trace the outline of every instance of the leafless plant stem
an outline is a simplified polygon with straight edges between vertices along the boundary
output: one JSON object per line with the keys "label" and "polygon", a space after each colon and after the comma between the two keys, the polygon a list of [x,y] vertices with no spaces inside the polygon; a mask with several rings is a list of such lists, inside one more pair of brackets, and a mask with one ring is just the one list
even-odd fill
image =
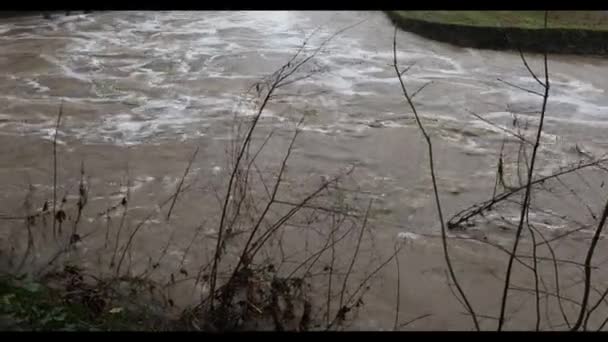
{"label": "leafless plant stem", "polygon": [[[330,322],[331,308],[332,282],[334,273],[335,261],[335,230],[332,230],[330,238],[331,238],[331,258],[329,267],[328,284],[327,296],[326,311],[326,325],[329,325]],[[331,217],[334,219],[335,221],[335,217]]]}
{"label": "leafless plant stem", "polygon": [[[233,276],[238,272],[240,266],[245,262],[245,267],[248,266],[248,262],[250,261],[248,254],[250,245],[253,241],[254,237],[271,207],[275,202],[276,196],[278,192],[286,166],[289,158],[293,149],[294,144],[299,133],[300,132],[297,126],[296,130],[286,152],[281,164],[279,172],[272,191],[271,196],[253,228],[245,245],[242,250],[243,250],[238,262],[234,269]],[[302,122],[303,118],[298,124],[298,126]]]}
{"label": "leafless plant stem", "polygon": [[521,141],[526,143],[527,144],[533,145],[533,142],[530,141],[522,135],[516,132],[514,132],[501,126],[490,121],[484,118],[480,115],[468,109],[466,109],[467,112],[475,117],[480,120],[496,128],[501,130],[506,133],[515,137]]}
{"label": "leafless plant stem", "polygon": [[56,214],[57,192],[57,139],[58,131],[63,113],[63,100],[60,105],[56,123],[53,141],[53,214],[52,218],[53,222],[53,238],[56,238]]}
{"label": "leafless plant stem", "polygon": [[34,241],[31,226],[32,226],[31,207],[31,199],[33,190],[33,186],[30,184],[28,184],[28,191],[24,202],[25,218],[25,223],[27,231],[27,244],[26,249],[22,258],[18,266],[17,267],[16,272],[19,273],[22,269],[34,246]]}
{"label": "leafless plant stem", "polygon": [[[484,202],[476,204],[455,214],[448,222],[448,228],[452,229],[467,221],[473,217],[478,215],[492,208],[496,204],[509,198],[522,190],[526,190],[527,184],[514,189],[503,192]],[[532,181],[532,185],[537,185],[553,179],[562,175],[568,174],[579,170],[595,166],[601,163],[608,161],[608,158],[602,158],[586,163],[580,163],[564,169],[548,176],[542,177]]]}
{"label": "leafless plant stem", "polygon": [[[399,327],[399,323],[398,325],[399,320],[400,306],[400,290],[401,286],[400,282],[400,270],[399,257],[397,253],[395,256],[395,260],[397,275],[397,286],[396,303],[395,316],[395,320],[393,330],[397,330]],[[395,249],[397,248],[395,245]]]}
{"label": "leafless plant stem", "polygon": [[535,303],[536,315],[535,330],[539,331],[541,322],[540,305],[539,279],[538,268],[538,263],[537,252],[536,239],[535,234],[530,225],[528,221],[528,215],[526,215],[526,225],[529,231],[532,242],[532,250],[533,272],[535,288]]}
{"label": "leafless plant stem", "polygon": [[404,96],[411,109],[414,114],[417,123],[426,141],[428,147],[429,163],[430,171],[437,210],[441,227],[442,237],[442,243],[445,260],[450,276],[451,277],[471,316],[476,329],[476,330],[480,330],[478,321],[474,311],[459,283],[454,272],[448,252],[447,243],[446,229],[439,197],[434,166],[433,151],[431,139],[421,122],[418,113],[414,104],[406,89],[397,61],[397,45],[396,41],[397,33],[397,27],[395,27],[393,42],[393,66],[397,75]]}
{"label": "leafless plant stem", "polygon": [[[545,76],[543,102],[540,116],[540,120],[532,153],[528,175],[525,193],[518,227],[513,245],[512,253],[509,258],[506,272],[505,281],[501,303],[500,312],[497,331],[501,331],[503,326],[509,288],[513,262],[519,242],[526,214],[529,208],[529,202],[531,194],[534,167],[543,127],[545,114],[550,88],[547,58],[547,54],[545,51],[544,56],[544,70]],[[545,12],[545,20],[544,25],[546,30],[547,24],[547,12]]]}
{"label": "leafless plant stem", "polygon": [[338,308],[340,309],[343,307],[343,303],[344,295],[346,291],[346,287],[348,282],[348,279],[352,271],[357,258],[362,240],[363,234],[367,225],[368,217],[370,211],[373,203],[373,199],[370,199],[365,215],[363,223],[358,237],[356,246],[347,271],[342,284],[342,287],[340,292],[340,296]]}
{"label": "leafless plant stem", "polygon": [[173,209],[176,202],[179,194],[183,185],[185,179],[188,174],[193,162],[195,159],[198,153],[199,149],[198,145],[195,151],[191,157],[186,168],[182,177],[178,185],[167,215],[167,220],[169,220]]}
{"label": "leafless plant stem", "polygon": [[400,324],[398,328],[400,329],[411,324],[412,323],[421,319],[432,316],[432,314],[425,314],[418,316],[408,321],[401,324]]}
{"label": "leafless plant stem", "polygon": [[586,313],[586,308],[588,303],[591,281],[591,263],[595,249],[599,240],[607,218],[608,216],[608,200],[607,200],[600,220],[597,228],[595,232],[586,256],[585,261],[585,277],[583,297],[581,303],[581,307],[576,321],[573,325],[571,329],[573,331],[577,331],[580,327],[583,321],[584,317]]}
{"label": "leafless plant stem", "polygon": [[532,227],[539,235],[545,244],[546,244],[551,256],[553,263],[555,287],[556,290],[558,306],[563,319],[568,328],[570,328],[570,323],[564,309],[562,301],[560,294],[560,284],[559,269],[554,249],[544,236],[541,231],[533,227]]}
{"label": "leafless plant stem", "polygon": [[77,231],[79,223],[81,219],[83,210],[87,203],[88,197],[88,191],[84,183],[85,168],[84,167],[84,161],[81,161],[80,177],[79,188],[79,197],[77,205],[77,215],[73,225],[72,232],[70,239],[70,241],[76,242],[77,236]]}
{"label": "leafless plant stem", "polygon": [[[130,177],[128,174],[127,179],[127,191],[121,203],[123,210],[120,221],[115,240],[114,247],[110,263],[110,267],[114,267],[115,263],[115,259],[118,252],[118,247],[120,242],[120,238],[124,225],[128,211],[130,200],[130,188],[131,190],[130,181]],[[116,274],[118,277],[119,268],[116,268]]]}

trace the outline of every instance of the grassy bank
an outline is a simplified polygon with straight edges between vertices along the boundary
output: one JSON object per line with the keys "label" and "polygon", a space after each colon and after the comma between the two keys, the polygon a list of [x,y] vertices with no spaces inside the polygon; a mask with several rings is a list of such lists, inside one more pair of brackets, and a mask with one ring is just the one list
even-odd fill
{"label": "grassy bank", "polygon": [[45,331],[49,330],[60,331],[107,331],[126,330],[135,331],[139,330],[154,331],[164,326],[163,330],[171,328],[164,324],[158,324],[160,319],[144,306],[137,308],[131,306],[127,300],[123,299],[118,300],[107,294],[102,286],[88,286],[75,280],[80,279],[80,275],[72,272],[70,276],[66,272],[62,276],[63,286],[52,286],[50,282],[21,278],[5,275],[0,277],[0,330],[17,331]]}
{"label": "grassy bank", "polygon": [[396,25],[405,30],[427,38],[459,46],[485,49],[504,50],[515,50],[519,49],[530,52],[541,52],[545,50],[550,53],[608,55],[608,13],[597,11],[549,11],[547,29],[544,31],[544,12],[540,11],[392,11],[386,13]]}
{"label": "grassy bank", "polygon": [[[414,19],[437,23],[483,27],[509,27],[531,29],[536,29],[543,28],[544,20],[544,11],[397,11],[398,15],[404,18]],[[550,11],[548,14],[548,28],[554,28],[584,30],[597,30],[604,31],[608,30],[608,12],[594,11]]]}

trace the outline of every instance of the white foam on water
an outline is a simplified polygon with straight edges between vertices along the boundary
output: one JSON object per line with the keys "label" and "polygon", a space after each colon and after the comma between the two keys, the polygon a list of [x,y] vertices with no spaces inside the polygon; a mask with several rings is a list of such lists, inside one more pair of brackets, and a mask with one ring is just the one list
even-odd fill
{"label": "white foam on water", "polygon": [[49,88],[41,85],[36,81],[32,79],[25,79],[26,84],[30,86],[35,89],[36,92],[47,92],[51,89]]}
{"label": "white foam on water", "polygon": [[324,134],[336,133],[330,129],[315,125],[303,125],[299,128],[303,131],[307,131],[319,133]]}
{"label": "white foam on water", "polygon": [[418,240],[421,236],[421,235],[409,232],[400,232],[397,234],[397,238],[403,241],[409,241]]}
{"label": "white foam on water", "polygon": [[[472,127],[481,129],[503,135],[506,137],[512,137],[514,136],[506,131],[517,133],[517,130],[512,127],[507,126],[496,123],[490,124],[484,121],[474,118],[472,119],[475,120],[470,123]],[[544,148],[548,145],[555,144],[558,140],[559,135],[553,134],[543,131],[541,138],[541,143],[542,141]],[[492,112],[481,116],[490,121],[492,121],[490,117],[494,118],[499,117],[511,117],[511,114],[506,112]],[[533,137],[529,137],[529,140],[533,140]],[[525,136],[524,132],[520,133]]]}
{"label": "white foam on water", "polygon": [[596,119],[601,118],[605,118],[605,120],[608,120],[608,106],[600,105],[592,103],[582,97],[577,96],[573,96],[565,94],[556,95],[550,96],[551,101],[554,103],[566,104],[575,106],[577,109],[575,113],[572,113],[571,117],[588,117]]}
{"label": "white foam on water", "polygon": [[57,66],[62,69],[63,75],[88,83],[92,83],[91,77],[73,71],[71,68],[54,56],[47,55],[45,54],[41,54],[40,57],[52,64]]}
{"label": "white foam on water", "polygon": [[608,127],[608,120],[598,120],[588,119],[566,118],[552,117],[548,116],[550,117],[545,117],[545,121],[554,122],[570,124],[574,124],[583,126],[602,127]]}
{"label": "white foam on water", "polygon": [[[111,16],[103,14],[63,18],[39,27],[33,22],[27,24],[33,33],[13,35],[1,38],[70,39],[68,44],[55,54],[47,53],[41,57],[59,68],[64,76],[88,83],[94,81],[103,85],[116,83],[119,87],[108,93],[94,87],[97,97],[71,100],[80,104],[125,103],[134,108],[121,113],[108,113],[99,128],[97,122],[78,122],[82,127],[70,128],[84,138],[92,140],[124,141],[129,143],[154,142],[157,136],[174,135],[186,139],[191,136],[204,135],[209,121],[221,119],[217,114],[231,107],[237,108],[242,115],[253,115],[254,109],[250,107],[243,109],[234,105],[234,89],[226,89],[226,96],[189,96],[175,97],[169,95],[182,79],[212,83],[214,78],[235,81],[258,78],[254,71],[242,73],[235,72],[251,53],[264,54],[269,59],[289,57],[312,30],[310,15],[291,11],[185,12],[117,12]],[[370,87],[364,90],[361,84],[372,83],[396,84],[391,65],[393,57],[389,41],[386,45],[387,49],[370,47],[358,36],[347,31],[333,39],[315,58],[320,66],[329,70],[308,80],[301,81],[301,85],[327,89],[328,93],[314,98],[316,105],[330,109],[337,118],[333,125],[318,125],[304,128],[327,134],[359,132],[370,129],[365,120],[353,123],[346,113],[340,113],[339,108],[350,101],[363,101],[362,96],[387,95]],[[512,89],[505,89],[504,84],[495,84],[496,89],[484,90],[489,86],[482,80],[501,68],[468,66],[463,59],[437,48],[426,48],[409,35],[401,35],[398,56],[402,68],[414,64],[407,76],[413,84],[435,80],[460,88],[479,89],[487,94],[494,93],[507,94],[511,102],[538,103],[538,98]],[[551,99],[558,107],[566,105],[576,107],[575,113],[561,113],[551,120],[574,122],[602,122],[607,106],[598,103],[605,90],[595,85],[563,74],[555,74]],[[122,81],[142,83],[153,89],[166,89],[168,94],[150,100],[139,90],[134,91],[120,87]],[[331,17],[307,45],[312,49],[337,30]],[[507,80],[532,87],[535,82],[522,70]],[[172,66],[170,71],[156,71],[148,63],[159,60]],[[40,93],[49,91],[31,76],[26,84]],[[199,62],[208,55],[213,56],[204,60],[200,74],[192,75],[193,62]],[[16,97],[10,101],[41,103],[41,99]],[[386,127],[404,127],[408,122],[384,121]],[[268,111],[263,116],[284,120],[284,116]],[[0,32],[7,32],[18,25],[0,25]],[[129,73],[128,77],[111,76],[112,70]],[[233,70],[217,58],[229,58],[229,64],[237,63]],[[467,54],[485,58],[478,50],[467,49]],[[498,129],[477,122],[478,127],[494,131]],[[295,107],[303,101],[296,97],[289,99]],[[101,29],[88,26],[96,21],[103,22]],[[434,101],[433,105],[441,110],[442,101]],[[2,122],[4,131],[15,127]],[[444,101],[450,101],[450,96],[446,96]]]}
{"label": "white foam on water", "polygon": [[56,132],[55,128],[51,128],[40,128],[39,131],[42,136],[42,139],[52,141],[56,141],[57,144],[62,145],[67,145],[67,143],[59,137],[65,137],[66,135],[65,133],[60,130]]}
{"label": "white foam on water", "polygon": [[[259,76],[251,75],[245,75],[239,74],[229,75],[223,72],[219,71],[208,70],[207,73],[207,78],[231,79],[255,79],[259,79]],[[212,80],[204,80],[208,82]],[[198,78],[194,78],[195,81]]]}
{"label": "white foam on water", "polygon": [[[563,122],[580,123],[599,121],[603,118],[608,119],[607,113],[608,105],[604,105],[597,102],[599,100],[606,103],[603,99],[604,90],[593,85],[592,83],[583,81],[574,77],[563,74],[558,74],[560,80],[552,80],[547,113],[554,114],[546,116]],[[484,92],[486,94],[492,93],[501,94],[506,94],[510,103],[528,103],[535,108],[540,109],[542,98],[538,96],[507,86],[504,86]],[[541,93],[544,92],[542,88],[531,76],[518,76],[505,80],[522,87]],[[567,111],[562,110],[556,113],[552,108],[559,108],[565,106],[570,106],[576,109]]]}

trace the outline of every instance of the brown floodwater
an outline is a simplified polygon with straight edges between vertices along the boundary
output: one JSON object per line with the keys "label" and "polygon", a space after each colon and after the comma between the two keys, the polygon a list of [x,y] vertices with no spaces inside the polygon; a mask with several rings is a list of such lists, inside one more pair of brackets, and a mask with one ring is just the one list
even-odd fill
{"label": "brown floodwater", "polygon": [[[399,257],[399,291],[395,264],[391,262],[376,277],[350,329],[392,330],[399,292],[399,322],[430,314],[403,329],[472,329],[471,321],[447,284],[426,146],[392,70],[393,26],[381,12],[187,12],[106,12],[60,17],[47,21],[32,17],[2,19],[0,23],[0,234],[2,267],[8,267],[12,247],[22,250],[25,227],[13,217],[23,215],[25,198],[31,184],[33,209],[52,199],[53,139],[59,106],[63,102],[63,117],[58,134],[58,199],[68,193],[66,206],[77,199],[80,164],[84,162],[90,192],[89,206],[83,217],[91,237],[72,258],[80,259],[88,268],[107,271],[106,218],[97,214],[120,201],[128,189],[130,198],[126,226],[131,230],[150,212],[160,212],[138,232],[131,257],[144,264],[169,245],[163,265],[178,264],[198,225],[204,227],[199,239],[211,239],[217,226],[218,198],[226,189],[228,148],[235,118],[252,114],[253,107],[244,95],[253,82],[279,68],[318,27],[308,46],[315,47],[338,30],[360,23],[333,38],[309,64],[319,72],[294,84],[263,113],[255,139],[259,143],[271,129],[276,132],[259,159],[269,170],[283,154],[298,119],[307,115],[289,163],[287,197],[303,193],[322,178],[357,165],[344,187],[355,190],[350,198],[364,211],[368,199],[374,198],[371,236],[365,239],[382,259],[391,253],[396,241],[407,241]],[[499,151],[505,137],[505,165],[515,163],[519,144],[509,135],[467,113],[470,109],[502,127],[511,128],[514,113],[531,124],[523,133],[533,137],[542,98],[509,86],[500,80],[541,92],[516,53],[465,49],[431,41],[400,31],[397,40],[400,65],[413,65],[404,78],[411,92],[430,81],[414,100],[433,139],[439,190],[446,219],[464,208],[492,197]],[[579,149],[599,157],[606,151],[608,120],[608,60],[593,57],[549,56],[551,90],[535,175],[547,175],[582,158]],[[514,227],[492,221],[450,233],[450,249],[456,273],[479,317],[483,329],[495,329],[507,259],[505,253],[484,243],[460,238],[479,238],[511,249]],[[553,185],[553,192],[540,192],[532,198],[533,209],[528,219],[549,239],[575,227],[556,216],[564,216],[591,226],[555,243],[557,258],[582,263],[594,228],[589,209],[598,216],[605,200],[604,173],[589,170],[562,178],[565,185]],[[532,272],[516,266],[508,311],[507,329],[533,329],[535,324],[534,296],[521,288],[533,289]],[[574,321],[581,292],[582,268],[565,263],[560,275],[567,316]],[[170,222],[163,219],[167,209],[157,206],[173,193],[196,146],[201,148],[185,182],[193,186],[179,199]],[[50,236],[49,224],[35,224],[37,260],[46,260],[59,246]],[[554,295],[542,299],[543,329],[564,323]],[[191,304],[197,295],[178,287],[168,290],[181,306]],[[193,268],[211,254],[204,248],[195,248],[184,264]],[[519,217],[516,205],[489,214],[515,223]],[[539,271],[553,292],[553,264],[540,260]],[[600,268],[608,258],[602,238],[594,262]],[[530,66],[542,74],[542,56],[529,55]],[[532,255],[530,235],[525,233],[521,247],[522,254]],[[115,236],[121,210],[113,214],[110,236]],[[595,272],[597,291],[604,291],[604,274]],[[286,243],[296,249],[304,243],[295,237]],[[601,305],[596,312],[600,323],[606,311]],[[550,251],[540,246],[539,253],[548,258]],[[342,257],[347,259],[352,249],[344,248]],[[600,297],[592,291],[592,304]],[[158,272],[170,273],[168,265]]]}

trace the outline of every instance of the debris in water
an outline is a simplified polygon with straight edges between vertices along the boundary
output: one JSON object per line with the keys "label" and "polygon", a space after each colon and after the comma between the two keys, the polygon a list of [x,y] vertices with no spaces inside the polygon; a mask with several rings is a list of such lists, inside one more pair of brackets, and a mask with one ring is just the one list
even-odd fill
{"label": "debris in water", "polygon": [[414,233],[408,232],[402,232],[398,233],[398,238],[403,241],[413,240],[417,240],[419,237],[419,235]]}

